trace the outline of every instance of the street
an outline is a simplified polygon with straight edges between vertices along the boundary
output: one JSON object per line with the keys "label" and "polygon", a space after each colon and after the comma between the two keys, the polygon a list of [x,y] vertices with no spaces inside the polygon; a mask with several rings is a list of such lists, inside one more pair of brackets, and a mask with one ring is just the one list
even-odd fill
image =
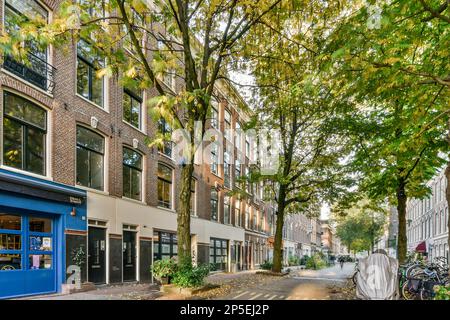
{"label": "street", "polygon": [[277,281],[273,281],[268,284],[258,285],[245,290],[243,289],[236,291],[224,297],[216,298],[227,300],[286,300],[326,300],[336,298],[336,288],[342,287],[346,284],[348,279],[354,272],[354,263],[346,263],[342,271],[338,263],[334,266],[320,270],[301,270],[292,272],[293,274],[286,277],[282,277]]}
{"label": "street", "polygon": [[[354,263],[346,263],[342,271],[338,263],[334,266],[320,270],[292,270],[289,275],[282,277],[257,274],[256,272],[222,273],[213,274],[208,277],[206,282],[220,285],[220,287],[194,296],[189,299],[202,300],[321,300],[331,300],[354,299],[349,293],[344,294],[348,281],[354,270]],[[131,283],[122,285],[98,286],[96,290],[63,295],[59,294],[21,298],[29,300],[178,300],[187,298],[177,295],[170,295],[161,293],[156,285]]]}

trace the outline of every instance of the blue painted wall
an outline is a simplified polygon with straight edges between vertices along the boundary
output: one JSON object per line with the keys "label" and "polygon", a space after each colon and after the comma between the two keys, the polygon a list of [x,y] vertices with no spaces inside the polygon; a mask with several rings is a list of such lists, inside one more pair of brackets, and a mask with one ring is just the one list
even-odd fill
{"label": "blue painted wall", "polygon": [[[81,204],[75,204],[59,202],[12,192],[0,190],[0,212],[5,213],[13,213],[51,215],[55,220],[54,226],[56,262],[55,269],[56,273],[55,286],[57,291],[61,291],[61,285],[65,282],[66,276],[65,272],[66,268],[65,261],[66,257],[65,230],[87,231],[87,210],[86,199],[83,200]],[[8,171],[0,169],[1,171],[27,179],[50,185],[62,187],[69,190],[74,190],[81,191],[79,189],[69,186]],[[25,295],[30,293],[17,291],[3,292],[0,287],[0,298]],[[72,208],[76,208],[76,216],[71,216]],[[16,285],[27,279],[16,279]],[[83,191],[84,195],[87,192]],[[36,295],[36,292],[31,293]]]}

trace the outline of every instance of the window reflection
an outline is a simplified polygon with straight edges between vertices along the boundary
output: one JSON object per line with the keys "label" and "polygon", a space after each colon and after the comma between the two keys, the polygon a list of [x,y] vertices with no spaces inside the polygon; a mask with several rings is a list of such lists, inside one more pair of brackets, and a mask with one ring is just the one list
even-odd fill
{"label": "window reflection", "polygon": [[52,239],[51,237],[39,236],[34,236],[34,235],[29,237],[29,249],[35,251],[51,251],[52,249]]}

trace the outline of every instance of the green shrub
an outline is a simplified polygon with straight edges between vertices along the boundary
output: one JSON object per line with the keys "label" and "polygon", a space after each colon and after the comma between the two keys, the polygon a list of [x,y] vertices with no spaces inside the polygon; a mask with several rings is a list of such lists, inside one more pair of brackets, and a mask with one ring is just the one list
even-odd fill
{"label": "green shrub", "polygon": [[309,257],[308,255],[304,255],[300,260],[299,264],[302,265],[306,265],[306,263],[309,258]]}
{"label": "green shrub", "polygon": [[319,253],[317,253],[312,256],[307,258],[306,263],[306,265],[305,263],[307,269],[312,269],[316,270],[321,269],[327,266],[327,264],[324,258],[324,256]]}
{"label": "green shrub", "polygon": [[189,263],[178,267],[178,269],[174,275],[173,274],[172,283],[179,287],[183,288],[187,288],[198,287],[204,284],[204,279],[208,274],[211,268],[207,264],[196,267],[194,267]]}
{"label": "green shrub", "polygon": [[262,262],[260,265],[260,268],[264,270],[272,270],[273,264],[273,262],[271,261],[265,260],[263,264]]}
{"label": "green shrub", "polygon": [[288,265],[291,266],[296,266],[300,264],[300,261],[298,257],[296,256],[289,256],[288,261]]}
{"label": "green shrub", "polygon": [[160,279],[167,277],[171,277],[176,273],[178,268],[176,260],[173,258],[169,259],[167,259],[154,261],[153,265],[151,266],[150,270],[155,278]]}
{"label": "green shrub", "polygon": [[434,300],[450,300],[450,286],[435,286],[434,289],[435,295]]}

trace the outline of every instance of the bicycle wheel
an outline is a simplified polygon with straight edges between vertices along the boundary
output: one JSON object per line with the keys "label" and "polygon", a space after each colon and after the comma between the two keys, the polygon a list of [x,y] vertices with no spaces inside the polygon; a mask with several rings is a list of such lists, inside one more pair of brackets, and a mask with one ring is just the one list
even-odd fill
{"label": "bicycle wheel", "polygon": [[419,294],[414,292],[410,292],[408,288],[408,286],[409,280],[406,280],[403,284],[401,288],[401,293],[402,297],[406,300],[416,300],[420,298]]}

